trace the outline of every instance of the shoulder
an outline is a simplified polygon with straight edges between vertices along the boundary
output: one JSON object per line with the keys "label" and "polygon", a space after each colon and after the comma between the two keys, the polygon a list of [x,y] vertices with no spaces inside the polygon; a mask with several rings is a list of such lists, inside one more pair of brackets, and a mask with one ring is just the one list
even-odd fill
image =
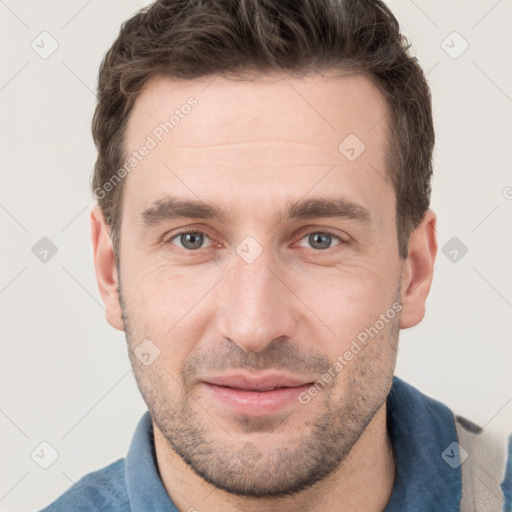
{"label": "shoulder", "polygon": [[504,499],[510,504],[512,489],[512,458],[510,452],[512,448],[512,437],[507,437],[482,428],[462,416],[454,415],[457,435],[463,488],[461,506],[461,512],[499,510],[504,506]]}
{"label": "shoulder", "polygon": [[129,505],[125,475],[125,458],[118,460],[107,466],[99,470],[87,474],[65,491],[59,498],[43,509],[39,512],[66,512],[70,511],[77,512],[101,511],[108,512],[114,511],[119,512],[129,511]]}
{"label": "shoulder", "polygon": [[512,437],[501,435],[487,428],[483,428],[458,414],[445,404],[425,395],[406,382],[394,377],[392,388],[388,398],[388,428],[397,453],[397,464],[402,464],[402,473],[407,475],[408,481],[416,479],[424,487],[428,486],[430,495],[436,494],[441,497],[456,497],[457,509],[463,512],[494,512],[500,510],[512,510]]}

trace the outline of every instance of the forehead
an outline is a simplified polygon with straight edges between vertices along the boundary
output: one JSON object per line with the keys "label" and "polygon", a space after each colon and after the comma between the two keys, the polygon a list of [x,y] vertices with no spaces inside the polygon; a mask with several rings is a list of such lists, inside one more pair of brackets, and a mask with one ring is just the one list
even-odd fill
{"label": "forehead", "polygon": [[[285,76],[262,76],[252,79],[230,79],[217,76],[191,80],[174,81],[168,78],[158,77],[149,80],[138,97],[129,119],[126,142],[129,147],[140,131],[149,132],[170,118],[174,111],[182,109],[191,97],[198,101],[190,116],[186,114],[172,130],[175,144],[179,145],[184,136],[192,143],[210,144],[250,140],[250,135],[278,139],[287,138],[299,140],[304,139],[322,144],[323,149],[336,147],[336,141],[348,131],[357,132],[363,138],[369,138],[367,132],[378,123],[382,129],[386,123],[380,123],[387,110],[387,105],[381,93],[369,78],[361,74],[334,76],[312,74],[299,78]],[[185,130],[186,125],[201,125],[202,130]],[[244,128],[241,132],[232,131],[234,127]],[[180,123],[188,118],[187,123]],[[372,135],[378,135],[378,130]]]}
{"label": "forehead", "polygon": [[158,77],[148,82],[137,99],[129,119],[124,144],[127,158],[145,145],[152,148],[135,163],[126,180],[123,200],[139,211],[156,199],[170,193],[190,197],[197,196],[227,203],[244,198],[262,206],[280,201],[302,195],[314,186],[317,193],[333,192],[333,188],[342,187],[349,195],[377,189],[389,196],[389,184],[385,182],[385,159],[388,129],[386,102],[377,87],[364,75],[328,76],[316,74],[300,78],[285,76],[268,76],[244,81],[217,76],[185,81],[179,81]]}

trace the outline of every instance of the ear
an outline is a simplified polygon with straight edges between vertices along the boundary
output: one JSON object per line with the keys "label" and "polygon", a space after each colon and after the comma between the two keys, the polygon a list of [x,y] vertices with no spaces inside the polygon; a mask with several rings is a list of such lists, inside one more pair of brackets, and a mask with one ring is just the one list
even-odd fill
{"label": "ear", "polygon": [[106,224],[103,214],[99,206],[95,206],[92,210],[90,215],[91,223],[91,236],[93,249],[96,278],[101,296],[105,305],[107,322],[114,328],[124,331],[124,324],[122,318],[122,311],[119,300],[118,288],[119,280],[115,262],[113,247],[110,236],[110,229]]}
{"label": "ear", "polygon": [[401,294],[402,308],[400,319],[400,328],[404,329],[417,325],[424,317],[426,300],[430,290],[433,276],[433,269],[437,250],[436,227],[436,214],[429,209],[425,214],[421,223],[410,235],[408,256],[404,263],[402,278],[402,290]]}

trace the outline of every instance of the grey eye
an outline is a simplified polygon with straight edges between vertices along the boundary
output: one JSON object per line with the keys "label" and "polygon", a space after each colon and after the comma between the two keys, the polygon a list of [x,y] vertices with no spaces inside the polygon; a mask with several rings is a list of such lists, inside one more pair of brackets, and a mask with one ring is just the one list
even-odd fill
{"label": "grey eye", "polygon": [[[194,250],[201,249],[206,239],[210,240],[209,237],[203,233],[199,232],[185,232],[178,234],[171,238],[170,242],[174,243],[180,247],[187,250]],[[179,244],[178,244],[173,241],[179,241]]]}
{"label": "grey eye", "polygon": [[329,249],[332,245],[333,240],[337,240],[340,244],[341,239],[337,236],[322,232],[312,232],[304,237],[302,240],[307,239],[307,242],[312,249],[322,250]]}

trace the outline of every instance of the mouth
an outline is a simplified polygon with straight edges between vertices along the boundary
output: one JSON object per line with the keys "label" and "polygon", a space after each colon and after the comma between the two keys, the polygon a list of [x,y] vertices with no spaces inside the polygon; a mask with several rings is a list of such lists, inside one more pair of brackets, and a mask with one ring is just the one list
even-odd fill
{"label": "mouth", "polygon": [[276,414],[294,403],[298,404],[298,396],[311,386],[314,382],[289,376],[273,374],[255,378],[245,374],[234,375],[208,378],[201,383],[216,405],[229,410],[235,414],[255,417]]}

